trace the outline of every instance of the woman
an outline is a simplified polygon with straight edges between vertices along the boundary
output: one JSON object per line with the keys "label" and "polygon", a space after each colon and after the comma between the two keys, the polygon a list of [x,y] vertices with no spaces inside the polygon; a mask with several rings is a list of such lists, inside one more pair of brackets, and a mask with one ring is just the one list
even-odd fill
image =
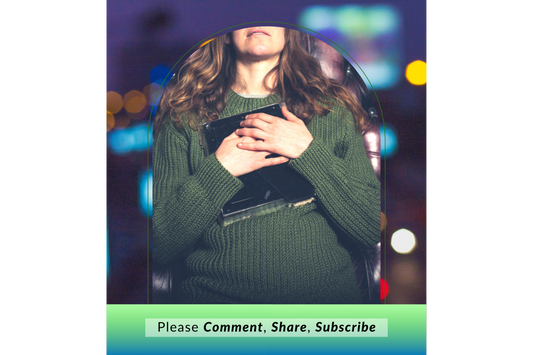
{"label": "woman", "polygon": [[[255,27],[239,30],[215,39],[203,46],[188,59],[179,74],[179,81],[175,88],[164,96],[155,123],[155,138],[153,151],[154,173],[153,255],[156,262],[167,263],[185,260],[189,277],[179,285],[182,303],[360,303],[361,299],[347,250],[338,243],[341,239],[371,247],[379,242],[380,206],[380,187],[365,153],[360,131],[365,123],[364,112],[351,95],[337,82],[329,79],[322,73],[319,63],[301,48],[297,31],[274,27]],[[287,162],[315,187],[317,201],[302,206],[286,208],[261,216],[256,216],[222,227],[216,221],[222,207],[242,186],[239,176],[269,165]],[[205,157],[199,142],[197,127],[202,123],[234,115],[280,101],[287,103],[282,112],[286,120],[264,114],[250,114],[238,130],[226,138],[215,153]],[[264,159],[273,152],[280,157]]]}

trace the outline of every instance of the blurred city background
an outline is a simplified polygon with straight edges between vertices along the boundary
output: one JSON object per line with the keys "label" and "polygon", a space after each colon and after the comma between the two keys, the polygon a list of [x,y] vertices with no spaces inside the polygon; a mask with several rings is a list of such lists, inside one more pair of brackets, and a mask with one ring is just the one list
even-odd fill
{"label": "blurred city background", "polygon": [[222,5],[214,0],[187,2],[173,1],[107,0],[107,245],[108,249],[107,286],[108,303],[142,304],[149,301],[149,231],[151,212],[151,127],[159,95],[165,86],[168,73],[178,68],[184,55],[214,34],[221,35],[235,26],[258,21],[272,21],[261,25],[275,25],[303,29],[323,40],[322,36],[336,43],[376,94],[375,103],[384,122],[381,127],[382,159],[382,210],[387,219],[382,235],[382,274],[386,304],[426,304],[426,84],[425,74],[426,52],[426,2],[421,0],[337,2],[333,5],[307,0],[291,2],[274,0],[264,4],[255,3],[241,4],[236,8]]}

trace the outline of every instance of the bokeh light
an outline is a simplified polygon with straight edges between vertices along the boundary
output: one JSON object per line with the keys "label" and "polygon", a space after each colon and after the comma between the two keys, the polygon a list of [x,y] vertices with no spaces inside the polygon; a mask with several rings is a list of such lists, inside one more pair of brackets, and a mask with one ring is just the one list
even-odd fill
{"label": "bokeh light", "polygon": [[371,80],[373,89],[381,89],[390,88],[398,84],[402,78],[403,70],[401,54],[401,46],[403,33],[402,28],[401,13],[396,7],[388,5],[361,5],[347,4],[349,5],[326,6],[322,5],[316,6],[310,6],[303,9],[299,17],[299,23],[304,27],[317,32],[335,43],[352,58],[366,75],[362,77],[368,87]]}
{"label": "bokeh light", "polygon": [[380,230],[381,231],[383,231],[385,229],[387,222],[385,214],[382,211],[381,213]]}
{"label": "bokeh light", "polygon": [[147,100],[147,104],[153,106],[158,106],[160,100],[164,90],[163,89],[159,84],[155,83],[151,83],[151,84],[146,85],[143,90],[143,94],[144,94]]}
{"label": "bokeh light", "polygon": [[317,31],[321,31],[335,26],[335,22],[336,20],[334,12],[329,7],[323,6],[312,6],[305,10],[302,14],[300,18],[300,22],[304,27],[311,28]]}
{"label": "bokeh light", "polygon": [[107,124],[107,132],[109,132],[115,125],[115,121],[114,116],[111,112],[107,111],[107,120],[106,118]]}
{"label": "bokeh light", "polygon": [[110,148],[115,154],[122,155],[132,152],[138,152],[146,150],[150,148],[152,144],[152,127],[150,127],[146,124],[141,124],[128,128],[114,131],[109,134],[108,144]]}
{"label": "bokeh light", "polygon": [[138,113],[142,111],[146,106],[147,102],[144,94],[137,90],[133,90],[124,95],[124,107],[127,112],[132,113]]}
{"label": "bokeh light", "polygon": [[389,286],[386,280],[381,279],[380,284],[381,293],[380,291],[381,296],[381,300],[382,300],[386,297],[389,292]]}
{"label": "bokeh light", "polygon": [[112,91],[108,91],[110,92],[107,92],[107,109],[110,113],[115,114],[119,112],[122,109],[123,105],[123,99],[121,95],[116,92]]}
{"label": "bokeh light", "polygon": [[403,260],[401,261],[396,261],[390,268],[389,276],[389,280],[393,280],[395,285],[415,285],[422,277],[419,265],[416,260]]}
{"label": "bokeh light", "polygon": [[372,28],[372,32],[375,34],[384,34],[392,32],[397,31],[400,26],[400,15],[398,11],[394,8],[390,6],[386,5],[379,5],[372,7],[373,11],[369,11],[367,18],[368,25]]}
{"label": "bokeh light", "polygon": [[165,78],[167,83],[170,78],[171,78],[170,72],[170,68],[166,66],[162,65],[159,65],[155,67],[150,71],[150,75],[149,77],[150,83],[155,83],[161,85],[165,82]]}
{"label": "bokeh light", "polygon": [[139,182],[139,206],[141,213],[145,216],[152,216],[152,192],[153,194],[152,185],[152,169],[143,171],[140,175]]}
{"label": "bokeh light", "polygon": [[418,60],[409,64],[406,68],[405,76],[410,83],[414,85],[422,85],[426,84],[426,63],[422,61]]}
{"label": "bokeh light", "polygon": [[363,7],[355,5],[349,5],[338,8],[335,25],[341,33],[347,36],[351,36],[353,34],[361,35],[367,33],[369,29],[366,16],[367,14]]}
{"label": "bokeh light", "polygon": [[410,253],[416,245],[416,239],[414,234],[410,231],[406,229],[400,229],[392,234],[391,241],[391,245],[394,250],[399,253],[404,254]]}
{"label": "bokeh light", "polygon": [[398,141],[397,134],[394,128],[390,125],[380,126],[380,144],[381,154],[380,152],[381,157],[391,158],[395,155],[398,150]]}

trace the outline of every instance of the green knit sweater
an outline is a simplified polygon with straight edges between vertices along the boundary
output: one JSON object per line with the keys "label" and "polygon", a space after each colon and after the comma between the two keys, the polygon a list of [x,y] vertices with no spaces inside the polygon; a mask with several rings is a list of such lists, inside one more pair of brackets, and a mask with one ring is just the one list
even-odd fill
{"label": "green knit sweater", "polygon": [[[155,262],[169,263],[184,259],[190,276],[178,286],[183,303],[360,303],[361,299],[348,252],[338,242],[341,237],[366,246],[376,245],[380,239],[380,185],[366,156],[362,136],[356,132],[352,114],[337,105],[326,117],[313,117],[307,127],[315,139],[299,158],[290,161],[290,166],[311,182],[316,191],[317,201],[303,206],[286,208],[261,216],[256,216],[222,227],[216,222],[222,206],[242,187],[242,183],[225,169],[213,154],[205,158],[199,142],[198,132],[188,127],[179,132],[170,120],[166,120],[154,142],[153,153],[154,178],[153,255]],[[220,117],[227,117],[280,101],[279,95],[272,95],[266,98],[244,98],[230,90],[227,105]]]}

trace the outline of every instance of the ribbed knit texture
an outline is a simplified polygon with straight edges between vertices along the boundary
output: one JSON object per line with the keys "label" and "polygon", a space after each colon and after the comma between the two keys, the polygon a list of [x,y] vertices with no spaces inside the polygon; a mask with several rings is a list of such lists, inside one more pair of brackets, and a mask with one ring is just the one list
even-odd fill
{"label": "ribbed knit texture", "polygon": [[[220,163],[213,154],[206,158],[200,147],[197,132],[189,128],[179,132],[168,119],[154,141],[153,157],[154,169],[153,257],[157,262],[168,263],[184,257],[191,276],[179,286],[183,303],[359,303],[361,299],[348,253],[338,242],[338,238],[347,238],[365,246],[376,245],[380,239],[380,185],[366,156],[361,135],[355,131],[352,114],[337,106],[326,116],[313,118],[308,127],[314,139],[306,151],[297,159],[291,161],[289,165],[311,182],[317,192],[317,202],[298,207],[292,207],[262,216],[256,216],[222,227],[216,221],[222,207],[242,186],[240,180],[232,176]],[[244,98],[229,90],[227,106],[220,117],[227,117],[280,101],[279,94],[264,98]]]}

